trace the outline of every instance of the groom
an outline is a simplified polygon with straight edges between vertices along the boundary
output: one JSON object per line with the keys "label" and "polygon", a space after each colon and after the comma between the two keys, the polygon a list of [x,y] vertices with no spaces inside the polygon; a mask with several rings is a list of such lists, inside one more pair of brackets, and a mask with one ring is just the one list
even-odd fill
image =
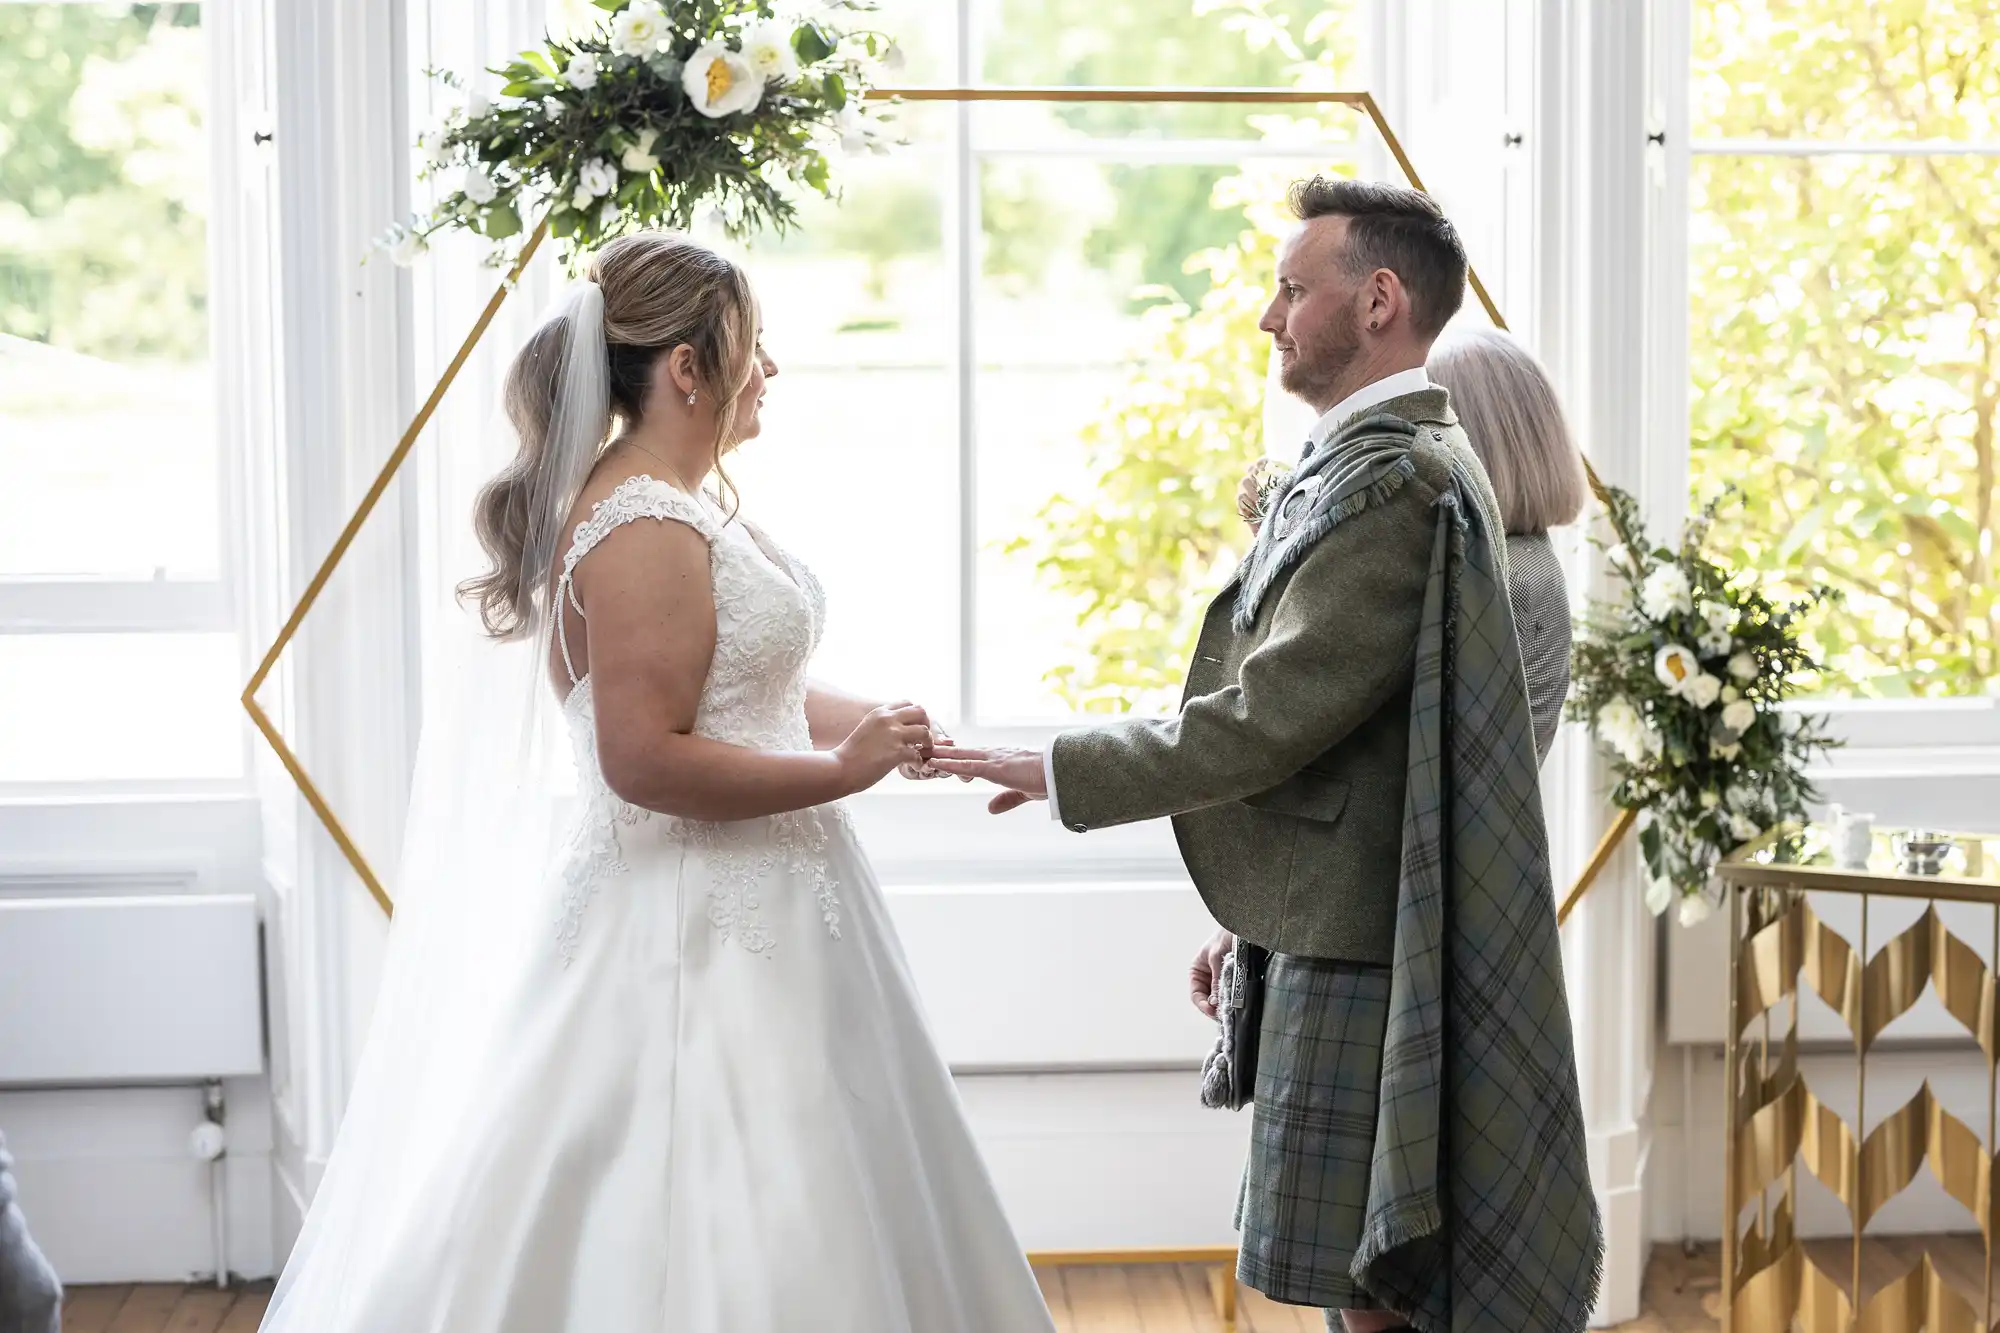
{"label": "groom", "polygon": [[[1402,187],[1314,177],[1289,194],[1298,225],[1278,249],[1275,293],[1260,323],[1280,352],[1283,386],[1322,413],[1236,577],[1207,610],[1179,714],[1063,732],[1048,751],[938,747],[937,768],[998,783],[995,814],[1040,797],[1076,833],[1170,815],[1189,874],[1222,929],[1196,957],[1192,998],[1212,1016],[1215,976],[1236,935],[1271,951],[1264,983],[1251,1151],[1239,1211],[1241,1279],[1279,1301],[1326,1308],[1330,1329],[1580,1328],[1595,1298],[1596,1220],[1587,1182],[1519,655],[1507,615],[1499,507],[1443,392],[1424,373],[1429,348],[1462,303],[1468,263],[1454,228],[1430,197]],[[1469,1088],[1523,1108],[1483,1136],[1464,1113]],[[1488,959],[1464,935],[1475,926],[1509,936]],[[1466,994],[1467,977],[1501,992],[1518,984],[1523,1003]],[[1476,664],[1475,692],[1453,677],[1453,660]],[[1480,830],[1460,827],[1473,808],[1489,812]],[[1541,1047],[1517,1062],[1518,1036]]]}

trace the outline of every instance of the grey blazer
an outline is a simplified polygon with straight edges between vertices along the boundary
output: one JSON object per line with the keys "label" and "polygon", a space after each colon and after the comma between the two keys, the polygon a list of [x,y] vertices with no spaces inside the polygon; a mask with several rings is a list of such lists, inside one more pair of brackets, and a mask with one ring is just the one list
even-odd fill
{"label": "grey blazer", "polygon": [[1546,532],[1507,536],[1509,599],[1522,655],[1538,762],[1545,761],[1552,747],[1570,684],[1571,612],[1562,566]]}

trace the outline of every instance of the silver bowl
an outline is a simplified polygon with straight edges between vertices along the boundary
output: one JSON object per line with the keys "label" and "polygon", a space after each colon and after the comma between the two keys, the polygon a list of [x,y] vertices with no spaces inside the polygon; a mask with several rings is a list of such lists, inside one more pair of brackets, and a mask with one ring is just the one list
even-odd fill
{"label": "silver bowl", "polygon": [[1935,876],[1942,873],[1944,861],[1956,846],[1955,840],[1945,833],[1917,830],[1911,830],[1894,837],[1892,846],[1903,872],[1910,875]]}

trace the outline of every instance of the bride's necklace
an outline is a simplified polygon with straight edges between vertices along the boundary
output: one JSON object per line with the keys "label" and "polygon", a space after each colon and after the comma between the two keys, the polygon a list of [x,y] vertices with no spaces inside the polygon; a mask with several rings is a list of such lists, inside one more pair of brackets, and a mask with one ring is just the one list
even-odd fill
{"label": "bride's necklace", "polygon": [[695,496],[700,494],[700,488],[693,486],[689,486],[674,467],[664,459],[632,438],[627,435],[616,442],[625,444],[655,459],[679,488],[690,495]]}

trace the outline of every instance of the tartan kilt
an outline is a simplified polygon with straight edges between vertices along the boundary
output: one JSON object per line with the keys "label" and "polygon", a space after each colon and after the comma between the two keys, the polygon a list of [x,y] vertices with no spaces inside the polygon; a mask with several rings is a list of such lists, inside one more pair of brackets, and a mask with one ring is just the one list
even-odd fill
{"label": "tartan kilt", "polygon": [[1334,1310],[1379,1308],[1352,1280],[1349,1270],[1362,1234],[1376,1133],[1381,1067],[1390,996],[1389,968],[1273,953],[1266,972],[1255,1076],[1251,1141],[1236,1221],[1241,1234],[1238,1274],[1241,1281],[1280,1302]]}

